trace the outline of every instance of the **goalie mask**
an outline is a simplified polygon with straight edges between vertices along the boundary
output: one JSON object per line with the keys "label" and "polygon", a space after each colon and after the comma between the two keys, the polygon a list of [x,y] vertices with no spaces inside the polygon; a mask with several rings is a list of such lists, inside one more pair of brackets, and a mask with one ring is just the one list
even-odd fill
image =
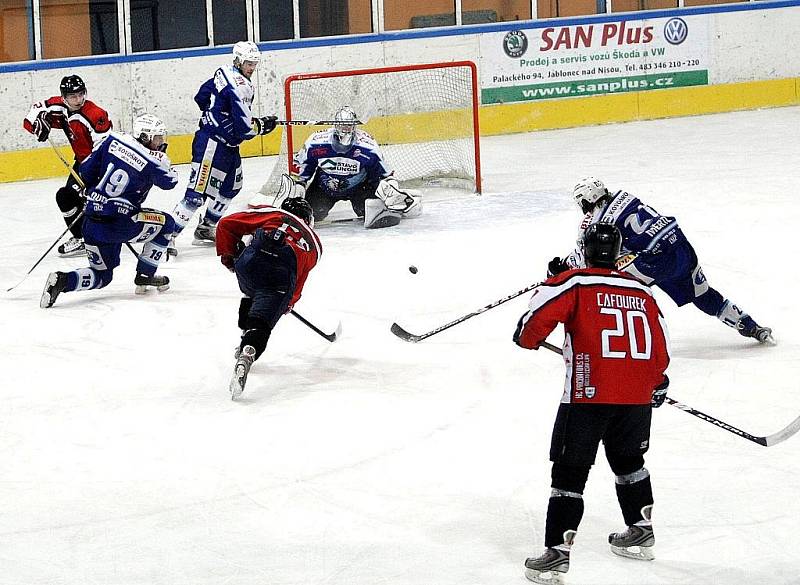
{"label": "goalie mask", "polygon": [[594,209],[598,201],[609,194],[607,189],[602,181],[592,176],[580,180],[573,190],[573,196],[577,204],[581,209],[583,213],[589,213]]}
{"label": "goalie mask", "polygon": [[298,217],[305,222],[308,226],[313,228],[314,224],[313,208],[311,206],[304,198],[286,198],[281,204],[281,209],[282,209]]}
{"label": "goalie mask", "polygon": [[583,239],[584,247],[584,254],[587,266],[593,267],[616,268],[616,261],[620,254],[622,239],[621,233],[617,227],[612,224],[604,223],[596,223],[589,226],[584,233]]}
{"label": "goalie mask", "polygon": [[152,150],[157,150],[162,152],[166,152],[167,146],[165,139],[167,132],[165,124],[157,117],[151,114],[144,114],[134,119],[133,130],[133,135],[137,141]]}
{"label": "goalie mask", "polygon": [[333,148],[340,153],[345,152],[352,147],[355,139],[356,130],[356,126],[358,119],[354,110],[349,106],[342,106],[336,113],[334,117]]}

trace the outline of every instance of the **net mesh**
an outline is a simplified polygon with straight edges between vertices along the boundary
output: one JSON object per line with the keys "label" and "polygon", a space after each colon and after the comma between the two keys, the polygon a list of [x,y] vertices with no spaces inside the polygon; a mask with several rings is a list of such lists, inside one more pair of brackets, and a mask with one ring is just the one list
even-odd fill
{"label": "net mesh", "polygon": [[[473,96],[472,69],[468,64],[455,66],[444,65],[428,69],[350,72],[346,75],[292,80],[288,89],[292,119],[330,120],[341,106],[350,105],[364,124],[360,128],[368,132],[381,146],[386,160],[394,170],[398,181],[405,186],[444,184],[476,190],[476,167],[475,152],[476,130],[473,118]],[[276,165],[260,193],[273,196],[279,187],[281,174],[287,172],[289,160],[287,133],[292,132],[292,147],[296,152],[310,135],[322,127],[296,126],[285,129]]]}

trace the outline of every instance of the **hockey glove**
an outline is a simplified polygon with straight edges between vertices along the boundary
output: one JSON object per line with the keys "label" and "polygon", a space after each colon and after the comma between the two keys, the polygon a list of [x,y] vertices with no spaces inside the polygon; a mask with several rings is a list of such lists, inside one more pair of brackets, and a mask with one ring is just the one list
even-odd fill
{"label": "hockey glove", "polygon": [[267,116],[265,117],[254,117],[252,120],[254,132],[258,135],[266,135],[273,131],[276,127],[277,116]]}
{"label": "hockey glove", "polygon": [[653,391],[651,400],[651,404],[652,408],[657,408],[661,406],[665,401],[667,396],[667,392],[670,382],[668,377],[665,373],[663,382],[657,386]]}
{"label": "hockey glove", "polygon": [[548,264],[547,273],[547,277],[549,278],[559,274],[569,269],[569,268],[565,261],[559,257],[554,257]]}
{"label": "hockey glove", "polygon": [[235,260],[234,256],[229,254],[224,254],[219,257],[221,262],[229,271],[234,272],[234,268]]}
{"label": "hockey glove", "polygon": [[273,229],[266,231],[260,228],[254,233],[253,243],[261,250],[269,254],[273,252],[284,245],[286,234],[285,232],[279,229]]}
{"label": "hockey glove", "polygon": [[51,125],[48,119],[46,111],[42,111],[37,116],[32,125],[33,131],[39,142],[43,142],[47,141],[51,129]]}

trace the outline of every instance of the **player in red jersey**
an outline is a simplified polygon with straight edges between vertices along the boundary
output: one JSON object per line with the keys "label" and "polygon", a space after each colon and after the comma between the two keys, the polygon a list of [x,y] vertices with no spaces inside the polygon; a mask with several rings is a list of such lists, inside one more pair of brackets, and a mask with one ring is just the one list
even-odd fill
{"label": "player in red jersey", "polygon": [[[225,266],[236,274],[240,289],[244,295],[240,302],[238,325],[243,331],[230,388],[232,399],[236,399],[242,392],[252,363],[264,352],[272,330],[280,318],[291,309],[299,299],[309,273],[317,263],[322,253],[322,244],[313,229],[313,212],[309,203],[301,198],[289,198],[282,203],[281,208],[265,206],[250,211],[235,213],[222,218],[217,226],[216,237],[217,254]],[[241,238],[252,235],[250,243],[245,245]]]}
{"label": "player in red jersey", "polygon": [[559,323],[564,323],[565,335],[563,353],[567,374],[563,398],[557,414],[551,442],[552,482],[546,521],[544,555],[526,560],[526,577],[537,583],[559,583],[569,568],[569,552],[584,511],[582,494],[600,442],[604,443],[606,457],[616,477],[616,492],[628,530],[608,536],[612,551],[622,556],[652,560],[653,533],[650,519],[653,501],[649,472],[644,466],[644,453],[648,450],[652,407],[660,406],[665,401],[668,382],[665,372],[669,362],[668,338],[663,318],[650,289],[634,278],[614,269],[621,245],[620,231],[611,224],[592,224],[583,236],[588,268],[569,270],[548,279],[534,290],[528,310],[520,320],[513,339],[522,348],[537,349]]}
{"label": "player in red jersey", "polygon": [[[41,142],[47,141],[52,128],[62,129],[67,136],[75,156],[74,168],[77,173],[81,164],[91,153],[95,145],[102,141],[113,127],[107,112],[86,98],[86,87],[82,79],[75,74],[62,78],[60,87],[61,94],[34,104],[23,122],[23,127]],[[58,247],[58,253],[64,257],[86,254],[82,237],[82,219],[75,220],[83,209],[84,203],[81,187],[76,179],[70,174],[66,184],[56,192],[56,201],[73,236],[65,243]]]}

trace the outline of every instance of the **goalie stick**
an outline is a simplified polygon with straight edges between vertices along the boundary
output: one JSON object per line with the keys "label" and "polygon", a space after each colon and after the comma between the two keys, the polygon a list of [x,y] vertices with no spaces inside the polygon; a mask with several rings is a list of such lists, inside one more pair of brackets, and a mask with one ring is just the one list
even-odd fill
{"label": "goalie stick", "polygon": [[391,327],[391,332],[402,340],[409,342],[416,343],[443,331],[482,313],[507,302],[532,290],[542,283],[535,283],[523,289],[484,306],[479,309],[441,326],[422,334],[414,334],[407,331],[395,322]]}
{"label": "goalie stick", "polygon": [[[280,126],[323,125],[332,125],[336,123],[341,123],[341,121],[331,120],[276,120],[275,124]],[[347,121],[348,124],[359,125],[363,125],[365,122],[358,120],[353,121]]]}
{"label": "goalie stick", "polygon": [[[781,443],[800,431],[800,417],[795,419],[785,427],[775,433],[765,436],[759,436],[753,435],[736,427],[667,396],[665,401],[675,407],[704,421],[714,425],[720,428],[757,444],[768,447]],[[543,347],[558,354],[562,354],[562,350],[556,346],[545,341],[540,345]]]}
{"label": "goalie stick", "polygon": [[342,331],[342,326],[340,321],[334,333],[327,334],[294,310],[293,309],[289,312],[305,325],[321,336],[331,343],[335,342],[341,335]]}

